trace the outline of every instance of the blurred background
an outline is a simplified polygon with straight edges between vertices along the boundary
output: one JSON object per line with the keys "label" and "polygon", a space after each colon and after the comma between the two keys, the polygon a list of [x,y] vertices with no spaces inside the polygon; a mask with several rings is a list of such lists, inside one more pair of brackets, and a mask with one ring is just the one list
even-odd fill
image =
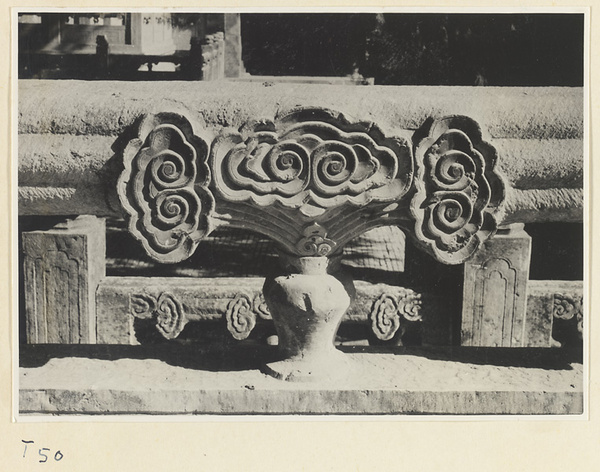
{"label": "blurred background", "polygon": [[583,86],[583,15],[560,14],[448,14],[288,13],[284,14],[114,13],[21,13],[19,17],[19,78],[66,78],[144,80],[217,80],[225,78],[239,80],[261,80],[266,77],[310,80],[337,83],[393,85],[561,86]]}

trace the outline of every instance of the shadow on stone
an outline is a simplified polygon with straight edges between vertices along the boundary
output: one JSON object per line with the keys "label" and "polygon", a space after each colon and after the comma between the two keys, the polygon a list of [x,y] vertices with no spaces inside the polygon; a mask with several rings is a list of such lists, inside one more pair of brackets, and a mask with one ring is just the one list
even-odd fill
{"label": "shadow on stone", "polygon": [[342,346],[341,350],[347,353],[383,353],[423,357],[432,360],[436,360],[479,365],[488,365],[508,367],[536,368],[550,370],[572,370],[572,363],[583,364],[583,353],[581,349],[535,348],[468,347],[392,347],[370,346]]}
{"label": "shadow on stone", "polygon": [[242,345],[226,345],[218,347],[200,347],[192,345],[184,345],[168,343],[154,345],[136,346],[110,345],[30,345],[21,347],[19,363],[21,367],[30,368],[43,366],[53,358],[64,358],[71,357],[104,360],[133,359],[156,359],[175,367],[216,372],[221,371],[233,371],[256,370],[265,363],[279,359],[276,346],[255,345],[250,343]]}
{"label": "shadow on stone", "polygon": [[[259,370],[265,363],[279,360],[280,356],[276,346],[270,346],[249,340],[243,343],[232,341],[219,346],[199,346],[192,343],[182,344],[167,342],[160,344],[139,346],[95,345],[25,345],[20,348],[20,367],[30,368],[43,366],[53,358],[77,357],[104,360],[131,359],[157,359],[175,367],[216,372],[225,371]],[[583,354],[581,349],[570,349],[453,347],[357,346],[340,346],[337,348],[346,353],[410,355],[435,360],[469,364],[543,369],[550,370],[572,370],[572,363],[583,364]]]}

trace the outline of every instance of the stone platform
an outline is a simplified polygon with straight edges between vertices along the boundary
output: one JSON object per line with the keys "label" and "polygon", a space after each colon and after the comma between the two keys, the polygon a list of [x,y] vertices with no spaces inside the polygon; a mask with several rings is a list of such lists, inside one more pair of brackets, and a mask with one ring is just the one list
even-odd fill
{"label": "stone platform", "polygon": [[345,378],[315,383],[299,383],[277,380],[261,372],[260,366],[276,357],[274,346],[232,346],[227,350],[199,350],[194,346],[165,345],[152,347],[142,346],[28,346],[21,349],[19,381],[19,410],[22,415],[198,415],[206,414],[231,415],[261,414],[344,415],[488,415],[577,415],[583,413],[583,367],[580,353],[563,349],[495,348],[379,348],[363,346],[343,347],[352,368]]}

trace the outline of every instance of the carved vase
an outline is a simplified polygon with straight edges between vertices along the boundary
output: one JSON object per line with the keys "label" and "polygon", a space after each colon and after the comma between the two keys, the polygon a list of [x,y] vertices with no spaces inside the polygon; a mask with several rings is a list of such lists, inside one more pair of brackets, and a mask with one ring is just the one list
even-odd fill
{"label": "carved vase", "polygon": [[288,274],[267,278],[264,287],[264,295],[273,319],[279,338],[279,360],[266,365],[265,371],[276,378],[292,381],[316,381],[338,377],[347,370],[348,364],[344,354],[334,347],[334,338],[343,316],[355,294],[352,280],[339,270],[339,258],[315,257],[299,257],[283,256],[283,260]]}

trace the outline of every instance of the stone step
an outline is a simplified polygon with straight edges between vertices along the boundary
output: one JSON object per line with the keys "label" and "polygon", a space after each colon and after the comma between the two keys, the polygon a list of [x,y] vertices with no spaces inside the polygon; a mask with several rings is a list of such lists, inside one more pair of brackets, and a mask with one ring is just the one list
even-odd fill
{"label": "stone step", "polygon": [[355,415],[581,415],[584,409],[582,360],[566,351],[549,349],[455,348],[450,349],[398,348],[385,350],[370,348],[345,348],[349,369],[345,377],[308,383],[277,380],[261,372],[261,366],[277,354],[271,346],[238,348],[225,352],[206,352],[190,346],[173,349],[130,347],[92,349],[80,346],[65,350],[66,346],[34,346],[22,350],[19,377],[19,410],[22,415],[241,415],[251,414],[272,415],[284,414]]}

